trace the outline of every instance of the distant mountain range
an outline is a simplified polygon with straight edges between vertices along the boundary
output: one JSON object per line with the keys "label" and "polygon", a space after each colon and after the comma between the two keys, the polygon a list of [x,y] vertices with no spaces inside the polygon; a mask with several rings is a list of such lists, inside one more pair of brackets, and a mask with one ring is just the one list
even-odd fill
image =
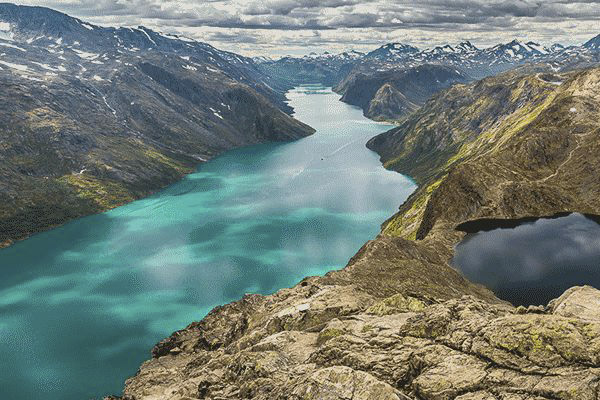
{"label": "distant mountain range", "polygon": [[456,67],[473,78],[478,79],[499,73],[527,63],[545,63],[559,70],[600,62],[600,34],[583,45],[565,47],[559,44],[546,47],[531,41],[525,42],[517,40],[480,50],[470,42],[465,41],[455,45],[445,45],[423,50],[404,43],[388,43],[368,53],[346,52],[336,55],[328,53],[320,55],[313,54],[302,57],[285,57],[278,60],[255,59],[264,69],[271,70],[294,64],[296,70],[316,70],[329,77],[339,77],[349,70],[376,71],[414,67],[425,64],[435,64]]}
{"label": "distant mountain range", "polygon": [[278,60],[260,58],[255,60],[262,71],[281,87],[289,87],[309,81],[317,81],[334,86],[336,91],[342,95],[342,101],[362,107],[366,116],[379,120],[396,120],[420,107],[432,95],[456,83],[464,83],[495,75],[505,71],[534,64],[537,70],[546,68],[549,72],[560,72],[596,65],[600,62],[600,35],[582,45],[566,47],[559,44],[546,47],[532,41],[526,42],[517,40],[480,50],[468,40],[454,45],[444,45],[424,50],[402,43],[388,43],[368,53],[352,51],[339,54],[312,54],[302,57],[284,57]]}

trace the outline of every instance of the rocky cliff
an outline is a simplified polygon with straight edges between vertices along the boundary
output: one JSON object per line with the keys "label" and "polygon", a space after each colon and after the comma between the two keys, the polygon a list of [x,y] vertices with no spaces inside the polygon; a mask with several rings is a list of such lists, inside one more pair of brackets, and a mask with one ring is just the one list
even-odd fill
{"label": "rocky cliff", "polygon": [[510,75],[448,90],[435,98],[400,127],[373,140],[369,146],[380,151],[388,166],[415,175],[422,187],[401,207],[400,212],[385,224],[381,236],[365,245],[343,270],[304,280],[293,288],[268,296],[248,295],[238,302],[216,308],[205,318],[155,345],[151,359],[142,365],[138,374],[127,381],[123,399],[276,399],[551,400],[562,399],[599,400],[600,387],[600,291],[590,287],[575,287],[547,305],[513,308],[482,287],[470,283],[449,265],[455,245],[465,236],[454,228],[461,223],[481,218],[512,218],[548,215],[566,211],[600,214],[599,150],[600,70],[596,69],[561,75]]}

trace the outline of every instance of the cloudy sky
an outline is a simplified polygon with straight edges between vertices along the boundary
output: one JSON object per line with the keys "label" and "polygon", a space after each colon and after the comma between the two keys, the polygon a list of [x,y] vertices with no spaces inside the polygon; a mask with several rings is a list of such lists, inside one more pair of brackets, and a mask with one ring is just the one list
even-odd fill
{"label": "cloudy sky", "polygon": [[211,43],[217,47],[250,55],[268,55],[303,54],[313,51],[371,50],[382,44],[393,41],[405,42],[423,48],[441,44],[470,40],[481,48],[514,38],[532,40],[547,44],[558,42],[566,44],[581,43],[600,33],[600,0],[421,0],[417,1],[401,0],[208,0],[201,1],[187,0],[59,0],[35,1],[25,0],[16,3],[51,7],[100,25],[136,26],[142,25],[168,33],[178,33]]}

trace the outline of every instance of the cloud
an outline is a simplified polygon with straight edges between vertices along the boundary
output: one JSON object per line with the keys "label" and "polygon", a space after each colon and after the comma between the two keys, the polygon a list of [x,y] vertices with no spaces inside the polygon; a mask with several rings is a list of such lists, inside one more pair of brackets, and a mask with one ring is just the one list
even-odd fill
{"label": "cloud", "polygon": [[[323,45],[334,51],[350,48],[368,50],[387,41],[405,41],[423,48],[468,38],[481,47],[516,38],[529,39],[548,44],[558,41],[567,44],[580,43],[599,33],[600,1],[586,0],[569,1],[565,0],[422,0],[418,2],[406,0],[275,0],[207,0],[200,2],[188,0],[25,0],[18,3],[47,6],[101,25],[145,26],[172,33],[181,33],[210,42],[218,47],[246,53],[280,54],[322,50]],[[316,30],[322,35],[313,35]]]}

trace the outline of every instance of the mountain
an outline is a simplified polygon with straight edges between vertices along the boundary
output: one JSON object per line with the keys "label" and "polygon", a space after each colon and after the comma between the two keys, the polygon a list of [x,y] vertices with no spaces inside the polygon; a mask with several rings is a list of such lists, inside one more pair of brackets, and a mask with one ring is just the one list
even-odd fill
{"label": "mountain", "polygon": [[585,48],[591,50],[600,51],[600,35],[598,35],[587,42],[582,46]]}
{"label": "mountain", "polygon": [[536,43],[532,42],[524,43],[518,40],[513,40],[512,42],[498,45],[484,51],[485,55],[493,55],[494,58],[504,60],[510,60],[512,61],[530,58],[536,56],[549,54],[550,50],[543,47]]}
{"label": "mountain", "polygon": [[[380,154],[386,167],[406,173],[422,183],[439,174],[438,169],[443,167],[460,152],[461,147],[466,143],[481,137],[484,132],[491,132],[502,121],[517,121],[530,115],[530,111],[546,101],[548,94],[555,91],[557,83],[562,82],[563,78],[553,75],[536,75],[523,77],[519,70],[484,79],[472,85],[456,85],[429,100],[426,105],[396,128],[371,140],[367,146]],[[523,85],[521,90],[515,90],[519,85]]]}
{"label": "mountain", "polygon": [[[369,103],[384,85],[383,76],[396,74],[425,65],[435,65],[452,69],[467,78],[457,78],[456,82],[464,82],[468,79],[480,79],[530,64],[544,65],[556,71],[565,71],[581,68],[588,68],[600,63],[600,52],[595,38],[583,46],[575,46],[565,47],[559,44],[555,44],[548,48],[532,41],[524,42],[517,40],[483,49],[477,47],[467,40],[455,45],[445,45],[423,50],[403,43],[390,43],[366,54],[355,52],[348,52],[336,55],[328,54],[313,54],[299,58],[290,56],[277,60],[258,60],[261,71],[270,77],[271,86],[281,91],[299,84],[317,82],[337,87],[337,91],[344,94],[347,86],[358,85],[364,92],[357,95],[344,96],[343,100],[362,107],[367,116],[380,120],[395,119],[421,106],[422,99],[415,102],[408,93],[388,85],[378,94],[375,107],[370,107]],[[416,80],[421,87],[432,85],[431,95],[447,86],[438,83],[434,75],[428,83],[421,79]]]}
{"label": "mountain", "polygon": [[398,43],[390,43],[385,45],[384,45],[377,49],[366,54],[364,58],[367,59],[372,59],[387,60],[392,59],[401,60],[409,57],[419,52],[418,48],[406,44]]}
{"label": "mountain", "polygon": [[362,108],[367,117],[378,120],[392,120],[397,119],[417,109],[434,94],[456,83],[463,82],[470,80],[466,75],[453,68],[437,65],[426,64],[421,66],[402,70],[394,70],[368,73],[354,72],[347,76],[334,90],[343,95],[341,100],[345,102]]}
{"label": "mountain", "polygon": [[481,78],[503,72],[528,62],[542,62],[547,59],[551,59],[553,54],[561,50],[558,46],[551,49],[545,48],[537,43],[531,42],[524,43],[517,40],[485,49],[479,49],[467,40],[455,46],[449,45],[439,46],[410,54],[403,58],[391,56],[383,56],[367,61],[366,57],[361,63],[357,64],[356,69],[363,70],[378,71],[392,69],[414,67],[425,64],[438,64],[457,68],[475,78]]}
{"label": "mountain", "polygon": [[[523,76],[517,71],[485,79],[475,84],[455,86],[431,99],[422,109],[412,115],[400,126],[371,140],[367,146],[379,153],[386,167],[409,174],[419,182],[421,187],[402,208],[400,213],[385,224],[384,233],[418,239],[426,237],[442,218],[461,221],[499,215],[505,218],[518,218],[522,215],[551,215],[562,210],[579,210],[590,213],[595,207],[586,200],[600,188],[593,177],[583,173],[595,160],[586,155],[597,143],[598,122],[593,115],[600,101],[600,69],[592,69],[559,75],[540,72]],[[576,190],[573,185],[583,180],[588,182]],[[578,172],[585,176],[574,177]],[[471,210],[467,204],[475,205]]]}
{"label": "mountain", "polygon": [[285,114],[290,111],[281,92],[274,91],[265,84],[268,79],[252,60],[193,40],[161,34],[142,27],[136,29],[98,27],[46,8],[0,4],[0,85],[0,243],[6,244],[77,217],[106,210],[147,195],[191,172],[197,164],[231,148],[268,141],[291,140],[311,134],[314,130]]}
{"label": "mountain", "polygon": [[376,239],[364,245],[343,270],[305,279],[296,286],[268,296],[249,294],[237,302],[216,308],[203,319],[159,342],[135,376],[126,381],[123,399],[161,398],[167,393],[186,398],[319,399],[371,399],[470,400],[485,399],[594,400],[598,398],[600,358],[600,291],[591,287],[574,287],[546,305],[516,308],[497,299],[486,288],[469,283],[451,264],[455,246],[466,237],[454,228],[463,223],[484,218],[514,218],[551,215],[566,211],[600,214],[599,143],[600,68],[558,74],[510,72],[467,85],[457,85],[437,95],[403,125],[374,139],[370,146],[392,162],[388,167],[416,174],[421,187],[401,208]]}
{"label": "mountain", "polygon": [[313,53],[309,55],[299,58],[288,56],[277,60],[273,60],[261,58],[255,58],[261,71],[271,78],[271,84],[280,90],[284,91],[300,84],[309,83],[321,83],[327,85],[334,86],[353,68],[357,61],[362,58],[365,54],[355,51],[348,51],[338,54],[331,54],[327,52],[320,54]]}

